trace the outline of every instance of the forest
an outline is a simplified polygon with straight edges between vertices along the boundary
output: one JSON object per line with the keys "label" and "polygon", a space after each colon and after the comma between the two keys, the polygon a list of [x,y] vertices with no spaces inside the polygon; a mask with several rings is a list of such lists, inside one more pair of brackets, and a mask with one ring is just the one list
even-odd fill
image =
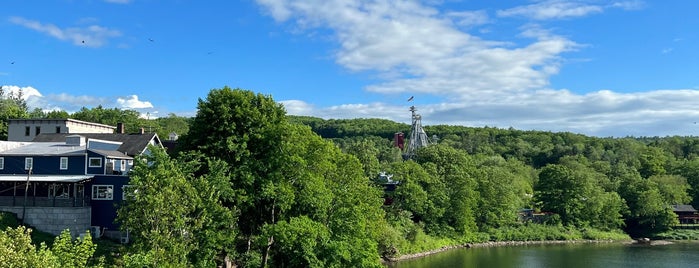
{"label": "forest", "polygon": [[[135,192],[119,209],[118,222],[135,237],[134,243],[101,254],[99,247],[76,242],[59,248],[40,246],[29,255],[70,252],[71,247],[79,248],[84,264],[95,267],[215,267],[227,261],[242,267],[381,267],[383,261],[403,255],[431,250],[446,246],[489,241],[534,240],[628,239],[632,237],[652,237],[673,229],[678,222],[671,206],[675,204],[699,204],[699,137],[591,137],[574,133],[441,125],[423,127],[433,141],[407,160],[391,140],[396,132],[410,133],[410,125],[381,119],[328,119],[290,115],[270,96],[246,90],[225,87],[213,90],[198,102],[196,117],[186,118],[173,115],[155,119],[141,118],[136,111],[100,107],[84,108],[77,112],[29,110],[19,96],[4,96],[0,110],[0,139],[6,139],[7,118],[69,118],[112,125],[124,121],[128,132],[141,128],[155,132],[162,138],[174,131],[181,135],[176,153],[168,154],[156,148],[137,163],[130,177]],[[26,239],[18,229],[8,228],[0,240]],[[531,210],[542,216],[534,220],[521,217],[521,211]],[[381,174],[389,174],[395,188],[387,187],[390,183]],[[56,267],[70,267],[55,258]]]}

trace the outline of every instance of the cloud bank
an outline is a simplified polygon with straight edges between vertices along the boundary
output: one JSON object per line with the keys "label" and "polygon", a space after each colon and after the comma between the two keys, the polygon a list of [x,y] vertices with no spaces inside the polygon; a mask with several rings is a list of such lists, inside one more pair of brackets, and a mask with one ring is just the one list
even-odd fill
{"label": "cloud bank", "polygon": [[[643,7],[643,1],[536,1],[530,4],[496,11],[493,17],[483,10],[452,10],[444,13],[432,6],[410,1],[311,1],[257,0],[270,17],[281,23],[287,23],[297,30],[330,29],[338,47],[334,58],[337,64],[351,71],[378,72],[383,79],[377,83],[366,86],[365,90],[378,93],[407,96],[420,94],[440,98],[442,103],[416,103],[423,118],[423,124],[443,124],[473,126],[488,126],[534,130],[568,131],[598,136],[650,136],[683,135],[696,132],[695,121],[699,114],[693,106],[699,99],[699,91],[692,89],[661,89],[647,92],[621,93],[606,89],[591,89],[589,93],[576,93],[563,89],[550,89],[550,78],[558,73],[564,62],[565,53],[584,48],[569,37],[557,35],[540,25],[537,21],[569,19],[602,14],[608,9],[635,10]],[[406,123],[410,122],[409,104],[401,105],[384,103],[348,104],[329,107],[318,107],[300,100],[282,101],[289,114],[308,115],[326,118],[350,118],[365,117],[384,118]],[[497,18],[519,18],[523,20],[517,37],[528,41],[521,44],[486,39],[468,31],[469,27],[497,23]]]}

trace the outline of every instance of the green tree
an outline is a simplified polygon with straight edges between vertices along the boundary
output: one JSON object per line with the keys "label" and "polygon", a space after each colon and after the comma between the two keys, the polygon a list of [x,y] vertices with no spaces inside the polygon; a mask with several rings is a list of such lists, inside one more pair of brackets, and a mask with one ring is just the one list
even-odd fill
{"label": "green tree", "polygon": [[[187,134],[180,139],[182,152],[196,152],[207,157],[217,158],[227,163],[226,178],[236,194],[235,202],[221,202],[226,208],[239,210],[238,229],[237,264],[245,266],[283,265],[286,256],[302,256],[311,262],[298,262],[314,266],[317,262],[332,266],[378,266],[377,229],[372,223],[380,224],[382,220],[380,192],[369,183],[357,158],[344,154],[331,143],[312,133],[309,127],[288,123],[283,107],[270,97],[244,90],[225,88],[211,90],[205,101],[200,99],[197,113]],[[291,238],[309,234],[295,226],[323,224],[332,236],[327,244],[318,244],[323,253],[311,256],[310,251],[290,252],[291,246],[306,243]]]}
{"label": "green tree", "polygon": [[198,200],[195,188],[187,181],[187,171],[183,170],[183,166],[175,162],[161,149],[150,147],[151,154],[139,156],[134,162],[135,166],[130,173],[130,183],[134,190],[129,199],[124,202],[118,210],[118,219],[123,230],[128,231],[135,237],[135,243],[136,255],[147,255],[149,260],[148,267],[184,267],[190,265],[188,256],[195,245],[195,237],[191,234],[200,228],[198,221],[194,216]]}
{"label": "green tree", "polygon": [[596,178],[601,175],[579,163],[567,163],[575,168],[560,164],[550,164],[542,168],[535,189],[535,198],[540,204],[542,210],[557,213],[564,224],[582,227],[589,226],[606,229],[615,229],[623,226],[622,215],[626,209],[619,195],[613,192],[605,192]]}
{"label": "green tree", "polygon": [[0,86],[0,140],[7,140],[8,136],[8,125],[9,119],[18,119],[27,118],[29,113],[26,102],[22,96],[22,91],[17,92],[19,93],[5,92],[4,86]]}
{"label": "green tree", "polygon": [[681,176],[677,175],[654,175],[647,179],[656,184],[658,190],[663,197],[665,203],[670,204],[686,204],[691,201],[691,197],[689,196],[688,191],[690,187],[685,178]]}
{"label": "green tree", "polygon": [[66,230],[56,237],[52,246],[50,248],[43,243],[38,246],[32,245],[31,240],[31,229],[27,229],[23,225],[16,228],[7,227],[4,231],[0,231],[0,267],[25,268],[42,267],[55,268],[64,267],[71,268],[94,267],[103,267],[103,260],[99,259],[96,260],[92,259],[96,246],[89,235],[77,240],[72,239],[70,233]]}
{"label": "green tree", "polygon": [[472,158],[463,151],[462,151],[438,144],[426,147],[418,151],[416,161],[421,164],[430,175],[435,177],[443,185],[448,199],[447,203],[441,204],[446,211],[440,221],[440,226],[436,226],[439,232],[453,230],[460,236],[467,236],[472,234],[477,231],[475,215],[479,198],[477,190],[476,173],[475,164]]}
{"label": "green tree", "polygon": [[677,218],[667,202],[659,190],[656,183],[650,180],[642,178],[640,174],[635,170],[623,165],[619,165],[615,167],[614,175],[621,182],[618,193],[625,200],[629,210],[625,219],[627,233],[633,236],[638,236],[647,235],[667,230],[677,223]]}
{"label": "green tree", "polygon": [[150,120],[142,119],[140,117],[140,113],[134,110],[124,110],[116,108],[105,108],[100,105],[90,109],[83,107],[78,111],[70,115],[70,118],[78,120],[115,126],[119,123],[123,123],[125,128],[125,132],[130,133],[137,133],[142,127],[147,131],[152,131],[153,126]]}

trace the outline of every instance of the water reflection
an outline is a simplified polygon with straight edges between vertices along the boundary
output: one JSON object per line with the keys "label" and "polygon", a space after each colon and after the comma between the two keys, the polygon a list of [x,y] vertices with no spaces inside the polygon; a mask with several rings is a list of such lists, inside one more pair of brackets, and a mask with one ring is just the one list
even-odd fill
{"label": "water reflection", "polygon": [[389,267],[402,268],[447,267],[515,267],[530,268],[561,267],[565,268],[610,267],[699,267],[699,242],[680,242],[667,245],[629,245],[617,243],[586,244],[548,245],[536,245],[503,247],[458,249],[437,254],[418,259],[409,260],[389,265]]}

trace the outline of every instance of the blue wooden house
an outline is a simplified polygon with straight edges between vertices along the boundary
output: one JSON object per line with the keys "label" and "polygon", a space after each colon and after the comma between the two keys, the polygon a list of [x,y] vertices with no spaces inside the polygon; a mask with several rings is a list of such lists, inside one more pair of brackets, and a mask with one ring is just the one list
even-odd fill
{"label": "blue wooden house", "polygon": [[158,136],[153,133],[121,134],[97,133],[77,134],[58,133],[54,134],[40,134],[31,142],[16,142],[0,141],[0,211],[14,212],[22,221],[42,231],[58,234],[65,229],[69,229],[74,236],[90,229],[93,235],[111,234],[119,237],[118,226],[115,222],[117,207],[128,191],[129,172],[133,165],[134,157],[147,152],[148,145],[162,146]]}

